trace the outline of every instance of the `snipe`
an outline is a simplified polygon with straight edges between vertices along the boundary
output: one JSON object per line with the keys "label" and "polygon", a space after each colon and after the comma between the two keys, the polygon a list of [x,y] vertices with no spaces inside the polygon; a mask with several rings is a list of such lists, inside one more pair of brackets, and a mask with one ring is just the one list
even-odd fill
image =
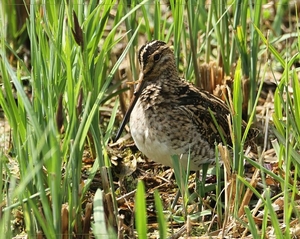
{"label": "snipe", "polygon": [[[228,144],[231,144],[230,132],[227,117],[230,113],[226,104],[215,96],[197,88],[188,82],[180,78],[176,66],[173,52],[165,42],[154,40],[145,45],[140,48],[138,57],[140,65],[141,71],[139,83],[135,90],[133,98],[123,120],[116,136],[116,141],[119,137],[130,116],[130,126],[131,134],[138,149],[150,159],[165,165],[172,167],[172,162],[171,155],[178,155],[180,158],[180,163],[186,168],[188,157],[190,154],[190,170],[195,171],[200,169],[203,164],[215,162],[215,142],[219,143],[223,141],[212,119],[209,109],[213,114]],[[250,130],[249,134],[249,141],[255,132]]]}

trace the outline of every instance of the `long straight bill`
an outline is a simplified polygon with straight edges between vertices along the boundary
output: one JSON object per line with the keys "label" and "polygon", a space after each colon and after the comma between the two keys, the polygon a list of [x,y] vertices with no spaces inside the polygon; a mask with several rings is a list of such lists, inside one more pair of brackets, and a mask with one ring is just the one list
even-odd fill
{"label": "long straight bill", "polygon": [[139,83],[135,91],[132,99],[128,109],[117,132],[116,136],[114,140],[115,143],[120,137],[126,124],[128,121],[131,113],[141,93],[142,92],[144,83],[143,78],[143,74],[141,73],[138,81]]}

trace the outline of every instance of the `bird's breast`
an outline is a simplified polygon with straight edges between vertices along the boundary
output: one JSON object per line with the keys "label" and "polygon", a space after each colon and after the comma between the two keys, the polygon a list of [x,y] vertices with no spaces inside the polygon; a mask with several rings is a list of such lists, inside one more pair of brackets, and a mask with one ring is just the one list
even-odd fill
{"label": "bird's breast", "polygon": [[166,141],[164,135],[166,133],[159,129],[162,127],[152,108],[147,108],[145,104],[143,105],[140,100],[138,100],[131,114],[130,121],[129,123],[132,137],[138,149],[150,159],[165,165],[168,166],[172,166],[172,163],[170,159],[170,148]]}
{"label": "bird's breast", "polygon": [[136,104],[131,114],[130,123],[131,134],[138,149],[150,159],[165,165],[172,167],[172,155],[177,155],[181,157],[180,162],[183,166],[187,166],[187,161],[190,154],[191,160],[191,169],[196,170],[200,168],[202,163],[206,163],[214,159],[214,151],[209,144],[203,137],[191,118],[184,116],[180,110],[173,108],[168,104],[155,104],[147,108],[147,104],[139,99]]}

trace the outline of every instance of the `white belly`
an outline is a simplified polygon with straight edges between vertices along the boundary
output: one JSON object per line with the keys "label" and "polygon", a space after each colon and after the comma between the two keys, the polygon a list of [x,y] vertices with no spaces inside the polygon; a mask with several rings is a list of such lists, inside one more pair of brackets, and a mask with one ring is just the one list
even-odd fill
{"label": "white belly", "polygon": [[202,164],[214,162],[215,158],[214,150],[211,150],[209,143],[206,140],[202,139],[200,132],[198,132],[196,127],[190,119],[182,120],[181,112],[177,112],[171,109],[160,109],[162,113],[158,115],[153,114],[157,109],[144,109],[148,107],[142,108],[139,100],[138,100],[131,114],[130,121],[130,128],[132,136],[138,149],[150,159],[167,166],[173,167],[172,155],[176,155],[179,157],[179,161],[182,167],[186,168],[188,163],[189,155],[190,153],[190,170],[195,171],[201,169]]}
{"label": "white belly", "polygon": [[141,109],[140,102],[138,101],[135,106],[131,114],[129,125],[130,125],[131,134],[138,149],[150,159],[160,163],[167,166],[172,166],[172,163],[170,155],[169,147],[165,144],[160,141],[153,131],[153,128],[151,131],[149,122],[145,116],[144,110]]}

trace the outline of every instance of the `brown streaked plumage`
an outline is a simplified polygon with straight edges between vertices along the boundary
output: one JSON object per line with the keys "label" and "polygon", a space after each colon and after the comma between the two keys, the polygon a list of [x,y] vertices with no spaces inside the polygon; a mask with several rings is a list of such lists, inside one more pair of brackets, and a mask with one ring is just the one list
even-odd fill
{"label": "brown streaked plumage", "polygon": [[[214,116],[223,134],[227,143],[231,145],[230,131],[227,118],[230,112],[226,104],[215,96],[197,88],[190,83],[180,78],[175,62],[174,54],[167,44],[161,41],[154,40],[143,46],[139,51],[139,61],[141,68],[141,72],[139,82],[128,110],[119,129],[115,141],[119,138],[124,127],[130,116],[130,125],[131,133],[136,145],[148,158],[165,165],[172,166],[171,155],[178,155],[183,166],[187,165],[188,156],[190,153],[190,169],[194,171],[199,170],[203,164],[215,162],[215,142],[219,143],[223,141],[214,123],[209,110],[210,109]],[[249,135],[250,141],[255,132],[250,130]]]}

